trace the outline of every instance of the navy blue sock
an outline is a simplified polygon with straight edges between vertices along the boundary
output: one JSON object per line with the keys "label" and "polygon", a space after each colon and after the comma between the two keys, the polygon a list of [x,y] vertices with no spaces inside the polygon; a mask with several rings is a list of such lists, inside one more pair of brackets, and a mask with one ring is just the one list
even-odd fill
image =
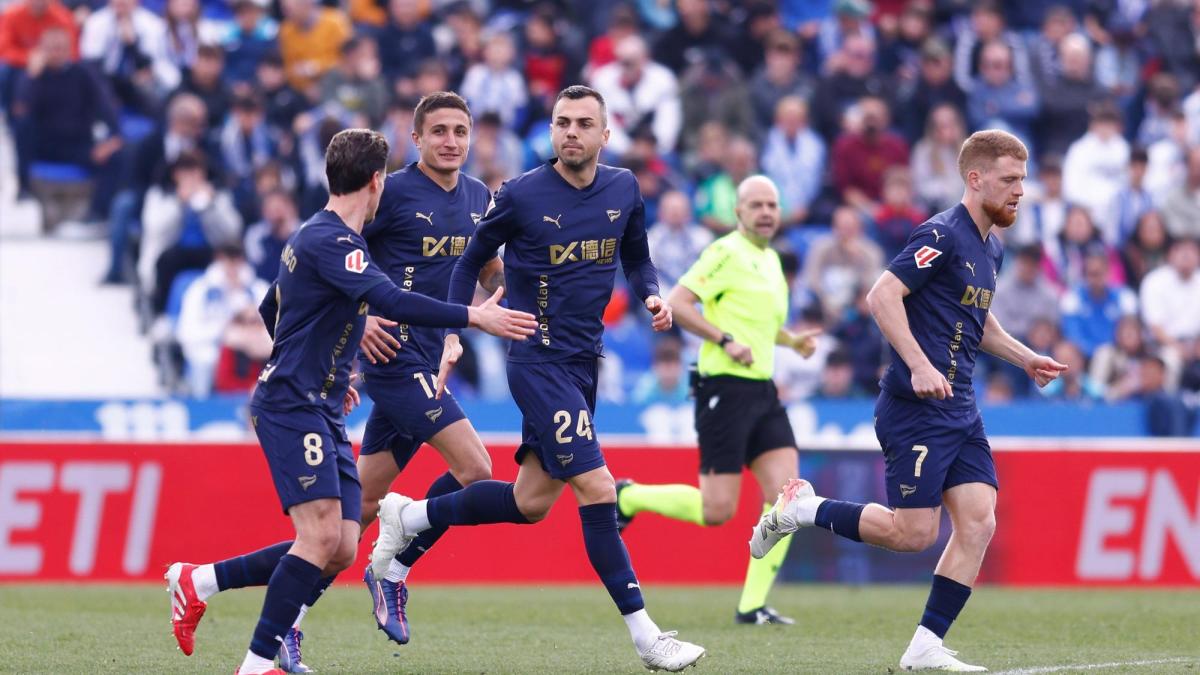
{"label": "navy blue sock", "polygon": [[308,599],[304,604],[310,607],[314,606],[323,594],[333,582],[336,578],[336,574],[319,579]]}
{"label": "navy blue sock", "polygon": [[859,523],[864,504],[827,499],[818,506],[815,521],[816,526],[829,530],[835,534],[857,542],[861,542]]}
{"label": "navy blue sock", "polygon": [[473,525],[497,523],[530,524],[517,507],[513,483],[493,480],[478,481],[456,492],[429,499],[427,506],[427,512],[432,529],[442,529],[454,525]]}
{"label": "navy blue sock", "polygon": [[[430,549],[445,532],[447,528],[443,527],[433,527],[420,533],[413,541],[397,558],[400,563],[411,568],[421,556]],[[452,493],[464,488],[450,472],[446,472],[434,481],[430,486],[425,496],[428,499]]]}
{"label": "navy blue sock", "polygon": [[943,639],[971,595],[972,589],[967,586],[941,575],[935,575],[924,613],[919,624]]}
{"label": "navy blue sock", "polygon": [[292,547],[293,541],[284,541],[251,553],[218,562],[214,564],[216,578],[219,590],[267,585],[280,559]]}
{"label": "navy blue sock", "polygon": [[644,601],[625,546],[620,536],[617,521],[617,507],[615,503],[603,503],[579,507],[585,546],[591,564],[610,594],[622,615],[630,614],[644,608]]}
{"label": "navy blue sock", "polygon": [[321,576],[321,568],[291,554],[281,557],[268,583],[262,611],[250,645],[250,651],[265,659],[273,659],[280,649],[280,641],[290,629],[299,613],[300,606],[310,597]]}

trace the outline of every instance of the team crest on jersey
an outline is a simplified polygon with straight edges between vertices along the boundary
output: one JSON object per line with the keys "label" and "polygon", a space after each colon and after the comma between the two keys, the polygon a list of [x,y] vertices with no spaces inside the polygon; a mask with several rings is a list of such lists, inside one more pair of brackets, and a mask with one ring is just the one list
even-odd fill
{"label": "team crest on jersey", "polygon": [[478,225],[482,217],[482,214],[471,212],[470,216],[474,224]]}
{"label": "team crest on jersey", "polygon": [[925,245],[915,252],[914,257],[917,267],[922,269],[931,267],[934,260],[943,254],[941,251],[930,246]]}
{"label": "team crest on jersey", "polygon": [[348,271],[361,274],[368,267],[369,263],[364,252],[360,249],[356,249],[345,256],[345,269]]}
{"label": "team crest on jersey", "polygon": [[906,498],[916,492],[917,489],[916,486],[912,486],[905,484],[900,484],[900,490],[902,498]]}
{"label": "team crest on jersey", "polygon": [[620,209],[614,210],[609,210],[605,211],[610,221],[613,222],[620,217],[621,213]]}

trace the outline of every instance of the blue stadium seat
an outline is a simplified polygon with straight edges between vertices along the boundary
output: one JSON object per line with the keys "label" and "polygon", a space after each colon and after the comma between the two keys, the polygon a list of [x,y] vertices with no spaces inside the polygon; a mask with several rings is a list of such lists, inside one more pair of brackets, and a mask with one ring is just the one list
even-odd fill
{"label": "blue stadium seat", "polygon": [[784,235],[796,256],[803,262],[809,248],[815,240],[831,234],[831,228],[827,225],[804,225],[799,227],[794,227],[787,230]]}
{"label": "blue stadium seat", "polygon": [[31,179],[44,181],[52,183],[70,183],[88,181],[91,176],[89,168],[85,166],[63,163],[41,162],[31,162],[29,171]]}
{"label": "blue stadium seat", "polygon": [[179,273],[172,282],[168,297],[165,314],[173,325],[177,320],[181,309],[183,297],[189,286],[204,274],[204,270],[186,270]]}

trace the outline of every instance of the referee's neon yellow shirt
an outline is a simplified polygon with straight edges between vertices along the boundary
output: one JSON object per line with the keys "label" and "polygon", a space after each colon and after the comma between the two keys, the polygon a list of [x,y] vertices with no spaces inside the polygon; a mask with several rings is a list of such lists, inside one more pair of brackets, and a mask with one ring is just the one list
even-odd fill
{"label": "referee's neon yellow shirt", "polygon": [[722,331],[731,334],[736,341],[752,348],[753,364],[746,367],[732,360],[718,344],[706,340],[700,347],[698,369],[705,376],[728,375],[765,381],[773,376],[775,337],[786,322],[788,305],[788,288],[778,254],[771,248],[760,249],[744,236],[739,229],[711,243],[678,282],[701,298],[704,317]]}

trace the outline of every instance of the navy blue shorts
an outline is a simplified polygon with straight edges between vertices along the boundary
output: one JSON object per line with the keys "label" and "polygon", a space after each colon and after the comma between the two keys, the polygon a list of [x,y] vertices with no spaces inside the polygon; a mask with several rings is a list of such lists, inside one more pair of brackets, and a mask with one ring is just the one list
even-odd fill
{"label": "navy blue shorts", "polygon": [[297,411],[281,412],[262,410],[252,406],[251,411],[254,427],[268,464],[284,513],[294,505],[325,498],[340,499],[343,520],[361,521],[361,489],[352,448],[343,424],[331,420],[316,411]]}
{"label": "navy blue shorts", "polygon": [[365,380],[368,394],[374,402],[365,430],[360,454],[367,455],[390,450],[399,469],[403,470],[421,446],[444,428],[466,417],[453,395],[447,390],[440,399],[435,399],[436,375],[427,371],[410,371],[395,377],[371,376]]}
{"label": "navy blue shorts", "polygon": [[536,363],[508,362],[507,369],[511,393],[522,414],[522,444],[514,455],[517,463],[521,463],[526,453],[535,453],[543,469],[554,479],[563,480],[606,465],[592,422],[596,401],[598,357]]}
{"label": "navy blue shorts", "polygon": [[930,404],[893,396],[884,391],[879,397],[875,407],[875,430],[885,456],[888,500],[890,508],[923,508],[941,506],[943,492],[955,486],[968,483],[984,483],[998,488],[995,466],[980,413],[976,407],[961,411],[946,410]]}

